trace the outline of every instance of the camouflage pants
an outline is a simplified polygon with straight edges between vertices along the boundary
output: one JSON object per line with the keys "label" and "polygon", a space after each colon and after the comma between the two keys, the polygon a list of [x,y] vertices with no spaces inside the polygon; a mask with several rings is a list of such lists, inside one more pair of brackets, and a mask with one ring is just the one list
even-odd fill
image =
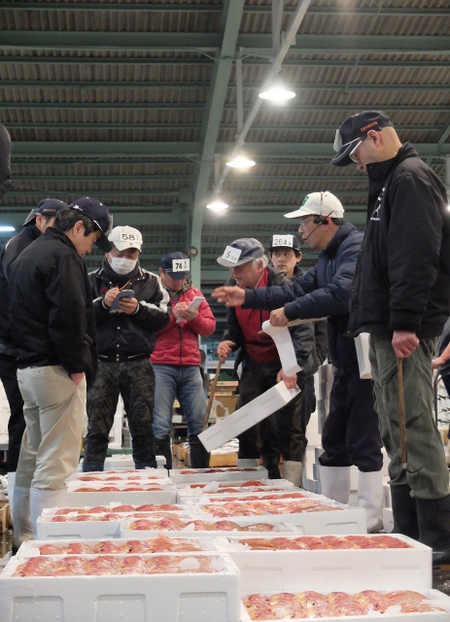
{"label": "camouflage pants", "polygon": [[132,441],[133,458],[136,465],[145,466],[155,466],[155,453],[152,421],[155,385],[153,368],[149,359],[114,363],[100,361],[95,382],[88,392],[87,399],[88,429],[85,441],[85,451],[84,460],[85,464],[103,465],[107,452],[109,434],[112,427],[120,393],[123,399]]}

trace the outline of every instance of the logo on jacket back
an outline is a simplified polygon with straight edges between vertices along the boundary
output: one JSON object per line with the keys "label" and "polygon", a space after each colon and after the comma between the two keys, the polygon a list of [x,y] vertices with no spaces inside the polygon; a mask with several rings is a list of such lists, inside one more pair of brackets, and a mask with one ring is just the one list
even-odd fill
{"label": "logo on jacket back", "polygon": [[385,187],[383,187],[377,199],[375,208],[374,209],[370,217],[371,222],[372,221],[380,221],[380,215],[381,205],[385,190]]}

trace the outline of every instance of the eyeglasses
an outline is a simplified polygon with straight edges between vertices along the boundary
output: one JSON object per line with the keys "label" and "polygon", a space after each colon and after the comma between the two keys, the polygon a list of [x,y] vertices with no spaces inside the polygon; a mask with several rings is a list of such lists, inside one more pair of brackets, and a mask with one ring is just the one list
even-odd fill
{"label": "eyeglasses", "polygon": [[349,154],[349,157],[353,163],[358,163],[358,158],[356,154],[356,152],[361,145],[367,137],[367,134],[366,136],[358,141],[356,145],[351,151]]}
{"label": "eyeglasses", "polygon": [[308,217],[304,219],[300,219],[299,225],[299,229],[303,229],[310,223],[315,219],[312,217]]}

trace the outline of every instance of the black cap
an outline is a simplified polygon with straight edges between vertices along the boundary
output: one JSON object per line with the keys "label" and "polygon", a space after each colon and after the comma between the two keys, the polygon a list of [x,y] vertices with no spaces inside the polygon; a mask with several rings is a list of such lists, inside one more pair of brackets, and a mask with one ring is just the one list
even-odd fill
{"label": "black cap", "polygon": [[187,278],[191,278],[190,265],[190,260],[188,256],[181,252],[171,252],[164,255],[161,259],[160,266],[168,276],[174,280],[181,280]]}
{"label": "black cap", "polygon": [[279,248],[286,248],[291,249],[298,253],[300,252],[300,244],[296,236],[289,234],[276,234],[272,236],[270,245],[268,249],[270,253]]}
{"label": "black cap", "polygon": [[257,258],[261,258],[264,254],[264,248],[258,240],[254,238],[242,238],[234,241],[226,247],[221,257],[217,258],[218,263],[223,266],[232,268],[249,262]]}
{"label": "black cap", "polygon": [[69,208],[68,204],[63,201],[57,199],[47,198],[40,201],[37,207],[31,210],[23,224],[26,225],[30,222],[34,221],[37,215],[40,214],[51,217],[56,215],[58,211]]}
{"label": "black cap", "polygon": [[383,127],[393,126],[389,119],[383,112],[377,111],[365,111],[347,118],[336,132],[333,147],[337,153],[331,161],[331,163],[337,166],[346,166],[353,163],[349,156],[350,152],[356,147],[358,141],[362,140],[370,130],[380,131]]}
{"label": "black cap", "polygon": [[99,248],[104,252],[108,252],[113,248],[107,237],[110,231],[110,224],[111,220],[108,208],[97,199],[89,197],[84,197],[75,200],[69,205],[69,209],[78,210],[84,214],[93,221],[102,234],[95,244]]}

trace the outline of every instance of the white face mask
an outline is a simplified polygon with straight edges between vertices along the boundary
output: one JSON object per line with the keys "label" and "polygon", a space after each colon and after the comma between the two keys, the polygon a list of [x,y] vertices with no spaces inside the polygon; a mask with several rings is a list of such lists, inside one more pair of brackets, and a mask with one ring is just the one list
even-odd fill
{"label": "white face mask", "polygon": [[119,274],[127,274],[133,271],[137,263],[137,260],[133,260],[122,257],[115,257],[110,254],[109,259],[112,270]]}

